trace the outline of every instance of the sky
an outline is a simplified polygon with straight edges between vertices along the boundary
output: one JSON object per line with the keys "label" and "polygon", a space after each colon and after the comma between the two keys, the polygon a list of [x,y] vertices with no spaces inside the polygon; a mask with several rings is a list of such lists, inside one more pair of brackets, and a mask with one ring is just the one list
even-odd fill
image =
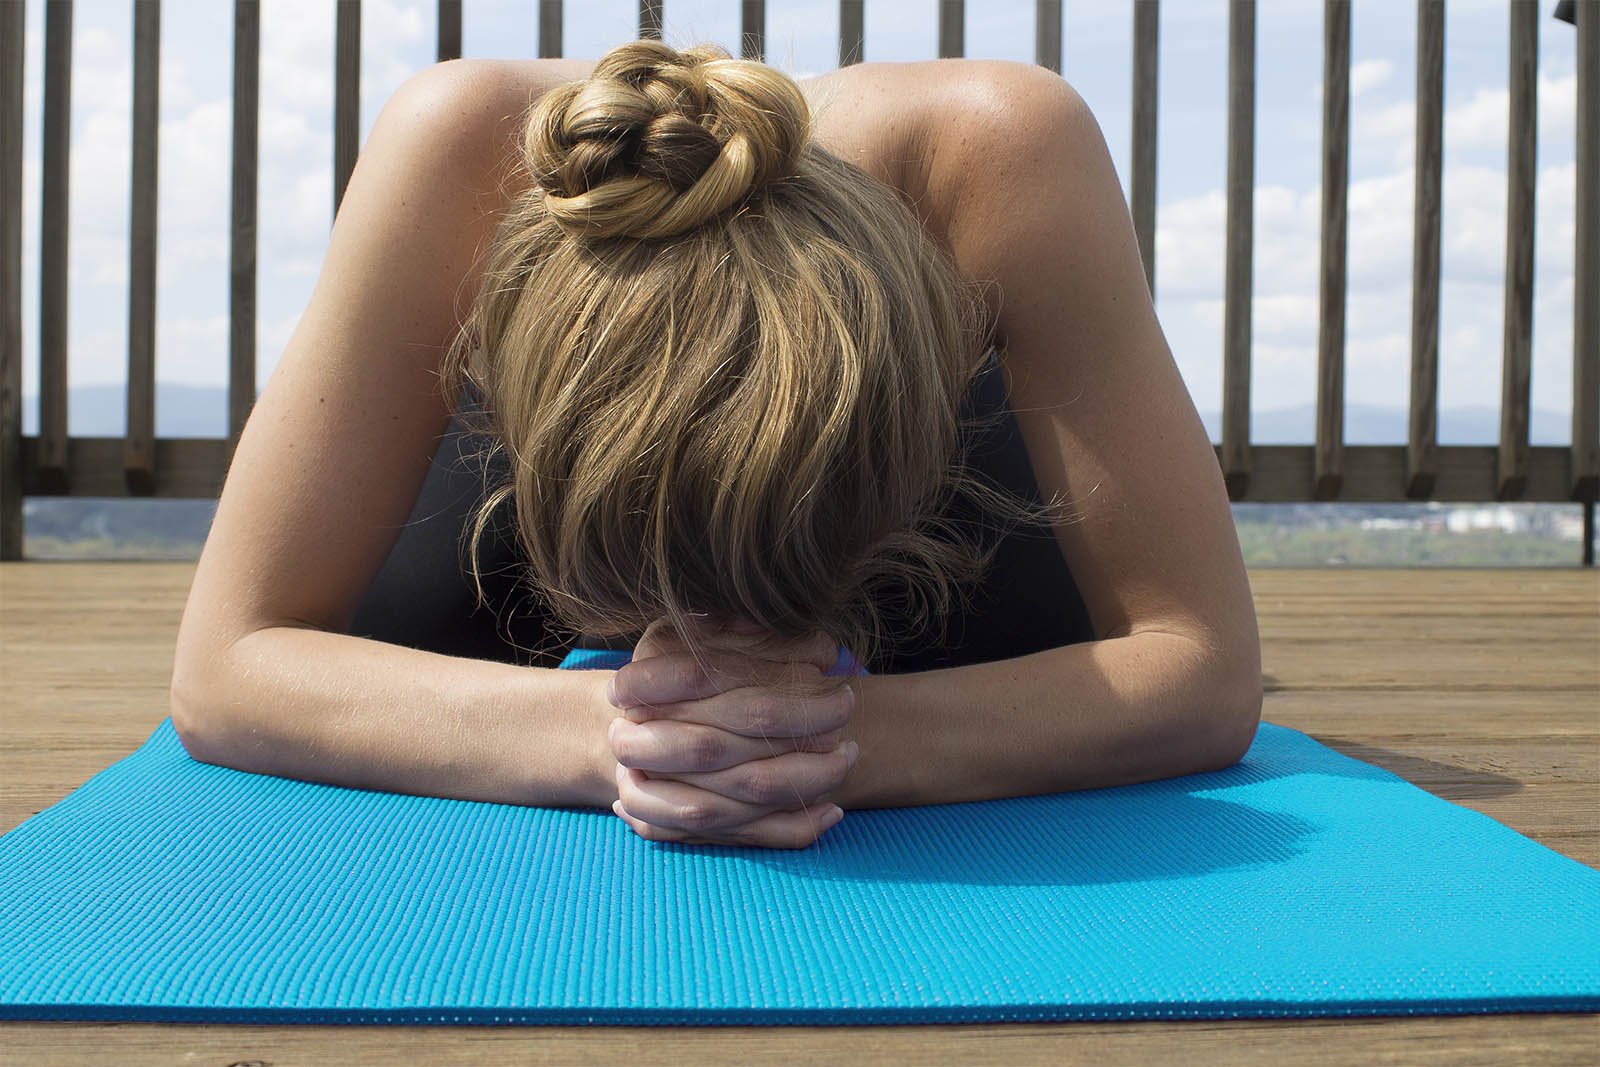
{"label": "sky", "polygon": [[[232,5],[209,0],[166,0],[161,25],[156,369],[161,382],[222,386],[226,381]],[[1258,7],[1251,407],[1258,412],[1315,403],[1323,3],[1319,0],[1276,0]],[[1450,0],[1446,17],[1440,381],[1440,443],[1488,443],[1459,435],[1451,409],[1499,406],[1505,241],[1508,5],[1502,0]],[[1409,376],[1416,7],[1380,0],[1353,3],[1346,378],[1347,402],[1395,408],[1395,441],[1403,440]],[[1227,0],[1169,0],[1161,6],[1155,306],[1179,369],[1200,411],[1221,408],[1227,80]],[[257,387],[269,378],[312,291],[331,229],[334,0],[262,0]],[[69,384],[74,387],[126,381],[132,6],[125,0],[77,0],[74,21],[69,217]],[[1553,19],[1555,0],[1540,0],[1532,405],[1570,412],[1572,395],[1575,91],[1573,26]],[[1062,72],[1095,113],[1127,195],[1130,156],[1132,1],[1065,0]],[[387,97],[435,57],[435,0],[369,0],[363,5],[361,123],[363,143]],[[24,394],[28,422],[36,418],[43,2],[26,11],[23,256]],[[837,0],[770,0],[766,61],[800,78],[837,66]],[[865,6],[865,61],[907,61],[937,55],[937,0],[870,0]],[[464,55],[529,59],[538,53],[535,0],[464,0]],[[966,4],[966,55],[1032,62],[1035,6],[1028,0],[988,0]],[[569,0],[565,13],[564,55],[594,58],[637,34],[637,0]],[[711,39],[738,55],[738,0],[666,0],[664,39],[677,47]],[[73,434],[121,434],[124,427],[73,422]],[[1532,443],[1569,444],[1569,422],[1559,419],[1559,434]],[[1308,413],[1300,441],[1315,431]]]}

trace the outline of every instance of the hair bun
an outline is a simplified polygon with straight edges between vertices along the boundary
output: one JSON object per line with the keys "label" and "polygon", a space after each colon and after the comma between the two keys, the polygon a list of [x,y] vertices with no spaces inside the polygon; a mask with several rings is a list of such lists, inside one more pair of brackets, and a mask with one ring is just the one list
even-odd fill
{"label": "hair bun", "polygon": [[592,237],[664,238],[691,229],[743,202],[754,190],[794,172],[810,133],[810,109],[795,80],[764,63],[732,58],[722,46],[704,43],[681,51],[654,39],[620,45],[601,58],[590,78],[550,89],[534,106],[526,131],[525,156],[548,213],[568,231]]}

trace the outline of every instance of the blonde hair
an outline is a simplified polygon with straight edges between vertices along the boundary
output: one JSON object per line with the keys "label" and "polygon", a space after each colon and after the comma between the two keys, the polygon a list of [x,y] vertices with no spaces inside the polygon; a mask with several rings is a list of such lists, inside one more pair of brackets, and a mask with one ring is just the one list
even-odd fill
{"label": "blonde hair", "polygon": [[471,568],[481,602],[477,544],[496,507],[511,502],[530,586],[546,601],[556,626],[613,638],[635,633],[665,615],[697,656],[696,619],[749,620],[768,635],[747,646],[762,652],[821,629],[871,668],[884,638],[877,593],[903,596],[918,629],[947,613],[952,591],[986,571],[995,550],[932,534],[953,531],[939,514],[952,492],[965,491],[1018,522],[1055,512],[983,485],[966,465],[962,431],[985,420],[959,417],[960,401],[986,360],[990,339],[983,296],[892,187],[814,143],[808,102],[788,74],[709,44],[680,49],[641,39],[607,52],[587,79],[555,87],[531,104],[520,160],[532,181],[512,201],[486,251],[482,284],[441,368],[441,386],[453,403],[469,382],[483,399],[480,428],[509,461],[511,480],[488,490],[471,522]]}

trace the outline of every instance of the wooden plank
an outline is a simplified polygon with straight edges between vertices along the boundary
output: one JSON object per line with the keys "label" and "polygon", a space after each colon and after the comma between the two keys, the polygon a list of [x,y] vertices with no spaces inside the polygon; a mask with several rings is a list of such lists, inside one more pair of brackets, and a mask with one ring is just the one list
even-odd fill
{"label": "wooden plank", "polygon": [[66,462],[68,432],[68,238],[69,230],[70,138],[73,2],[45,4],[45,20],[41,195],[39,343],[39,451],[37,461],[40,484],[51,492],[69,492],[72,488]]}
{"label": "wooden plank", "polygon": [[639,13],[639,38],[646,38],[661,39],[662,35],[663,19],[662,0],[640,0]]}
{"label": "wooden plank", "polygon": [[[630,1058],[655,1063],[745,1064],[758,1057],[800,1062],[897,1059],[920,1063],[1037,1064],[1180,1062],[1223,1065],[1311,1058],[1331,1065],[1585,1063],[1600,1031],[1600,1016],[1572,1014],[1492,1014],[1446,1017],[854,1027],[390,1027],[30,1023],[0,1024],[0,1033],[16,1062],[73,1065],[102,1052],[122,1064],[166,1064],[178,1059],[290,1061],[502,1063],[506,1060],[546,1064]],[[1251,570],[1249,577],[1263,631],[1263,669],[1284,674],[1302,656],[1299,641],[1278,635],[1321,618],[1325,632],[1315,655],[1327,662],[1361,665],[1373,645],[1360,640],[1374,621],[1399,614],[1398,632],[1425,633],[1424,618],[1455,627],[1433,644],[1486,658],[1523,684],[1513,697],[1503,690],[1284,689],[1268,695],[1263,717],[1487,816],[1591,867],[1600,862],[1600,727],[1592,711],[1600,684],[1584,690],[1546,688],[1535,653],[1550,632],[1528,629],[1543,603],[1581,634],[1600,634],[1600,576],[1578,569],[1430,570],[1373,568],[1360,570]],[[8,744],[0,749],[0,831],[8,830],[141,744],[163,716],[178,623],[194,563],[31,563],[0,564],[0,707],[24,710],[8,717]],[[1455,652],[1438,664],[1419,658],[1412,668],[1447,677]]]}
{"label": "wooden plank", "polygon": [[1497,494],[1504,500],[1519,499],[1526,484],[1531,377],[1536,161],[1538,13],[1537,0],[1513,0],[1509,9],[1509,115],[1501,416],[1497,471]]}
{"label": "wooden plank", "polygon": [[766,5],[764,0],[741,0],[741,25],[740,56],[745,59],[765,62],[765,50]]}
{"label": "wooden plank", "polygon": [[1440,214],[1442,171],[1443,36],[1444,30],[1443,0],[1418,0],[1417,16],[1416,107],[1411,346],[1412,350],[1406,476],[1406,496],[1421,499],[1433,497],[1438,473],[1437,416],[1440,280]]}
{"label": "wooden plank", "polygon": [[[1403,568],[1389,601],[1361,602],[1337,595],[1315,600],[1297,597],[1298,602],[1317,605],[1316,613],[1302,616],[1287,612],[1274,618],[1273,640],[1313,645],[1332,633],[1353,646],[1380,651],[1384,644],[1442,642],[1452,647],[1479,645],[1483,633],[1473,620],[1462,620],[1454,603],[1439,607],[1411,599],[1405,593]],[[1518,620],[1519,634],[1539,643],[1537,654],[1573,653],[1572,662],[1531,683],[1518,680],[1517,685],[1535,684],[1552,688],[1571,688],[1573,684],[1600,684],[1600,651],[1594,656],[1583,655],[1581,645],[1592,641],[1600,650],[1600,631],[1586,626],[1592,607],[1578,604],[1564,606],[1553,598],[1546,611],[1535,598],[1506,598],[1495,603],[1473,596],[1474,602]],[[1421,659],[1410,672],[1410,684],[1440,691],[1456,688],[1480,688],[1470,675],[1450,660],[1451,649]],[[1600,595],[1600,589],[1591,584],[1586,588],[1590,598]],[[1562,646],[1579,644],[1577,652]]]}
{"label": "wooden plank", "polygon": [[336,12],[334,120],[334,211],[336,215],[358,155],[360,107],[359,86],[361,59],[361,0],[338,0]]}
{"label": "wooden plank", "polygon": [[938,57],[943,58],[960,57],[964,55],[964,0],[939,0]]}
{"label": "wooden plank", "polygon": [[1413,610],[1425,610],[1429,604],[1448,611],[1449,601],[1440,597],[1471,596],[1474,608],[1483,603],[1500,613],[1511,603],[1548,604],[1553,611],[1570,610],[1573,604],[1580,605],[1585,616],[1594,612],[1595,577],[1582,569],[1541,567],[1447,568],[1373,567],[1286,568],[1251,568],[1250,581],[1258,602],[1267,597],[1266,607],[1275,614],[1287,609],[1292,602],[1310,604],[1317,611],[1328,597],[1373,603],[1379,608],[1399,602],[1417,605]]}
{"label": "wooden plank", "polygon": [[1186,1067],[1216,1067],[1308,1061],[1323,1067],[1371,1067],[1375,1064],[1404,1064],[1408,1067],[1532,1067],[1588,1063],[1600,1028],[1594,1016],[1550,1014],[1496,1014],[1455,1017],[1037,1023],[1006,1025],[966,1024],[863,1027],[590,1027],[224,1025],[8,1023],[2,1029],[19,1062],[38,1067],[78,1067],[86,1061],[114,1062],[124,1067],[165,1067],[173,1062],[273,1064],[335,1062],[352,1067],[379,1067],[397,1062],[448,1063],[455,1067],[497,1067],[511,1061],[529,1067],[569,1067],[574,1063],[627,1063],[641,1067],[692,1062],[698,1067],[745,1067],[756,1062],[961,1064],[976,1067],[1100,1067],[1108,1063],[1182,1064]]}
{"label": "wooden plank", "polygon": [[864,54],[864,0],[840,0],[839,17],[840,28],[838,65],[842,67],[862,62]]}
{"label": "wooden plank", "polygon": [[0,4],[0,561],[22,560],[24,543],[21,391],[22,373],[21,292],[22,263],[21,250],[24,69],[25,3]]}
{"label": "wooden plank", "polygon": [[1229,0],[1227,187],[1224,314],[1223,392],[1221,465],[1230,500],[1244,500],[1250,489],[1252,462],[1250,439],[1251,343],[1255,53],[1255,6],[1252,0]]}
{"label": "wooden plank", "polygon": [[1035,63],[1058,73],[1062,73],[1062,9],[1061,0],[1036,0],[1035,11]]}
{"label": "wooden plank", "polygon": [[[154,441],[154,467],[162,472],[152,495],[159,497],[201,499],[219,497],[228,462],[228,440],[224,438],[159,438]],[[74,437],[68,439],[67,470],[74,480],[72,496],[123,497],[133,495],[121,473],[123,439],[106,437]],[[35,461],[38,445],[38,437],[24,436],[22,440],[24,474],[23,491],[25,495],[50,495],[39,480]]]}
{"label": "wooden plank", "polygon": [[[1311,627],[1297,640],[1273,634],[1279,649],[1275,666],[1264,675],[1267,690],[1275,692],[1286,688],[1378,692],[1431,692],[1440,689],[1436,673],[1420,673],[1415,666],[1425,659],[1437,664],[1435,671],[1454,670],[1451,687],[1502,694],[1502,699],[1521,700],[1532,686],[1564,692],[1597,692],[1593,655],[1595,640],[1571,637],[1518,651],[1512,672],[1495,644],[1459,642],[1445,650],[1440,645],[1461,628],[1440,626],[1441,637],[1395,637],[1346,642],[1344,661],[1329,658],[1326,640]],[[1375,627],[1375,633],[1395,633]],[[1548,634],[1550,626],[1537,629]]]}
{"label": "wooden plank", "polygon": [[146,496],[154,494],[158,473],[155,454],[155,378],[160,28],[161,4],[157,0],[134,6],[131,187],[130,200],[129,293],[125,437],[121,465],[129,495]]}
{"label": "wooden plank", "polygon": [[[181,498],[216,497],[226,471],[227,438],[162,438],[155,441],[156,456],[163,473],[154,495]],[[1253,445],[1252,476],[1243,502],[1307,502],[1314,478],[1314,447],[1310,445]],[[1404,474],[1407,447],[1403,445],[1345,446],[1341,501],[1369,503],[1406,502]],[[1445,446],[1436,451],[1439,499],[1462,503],[1495,502],[1494,446]],[[130,496],[117,470],[121,438],[71,437],[66,468],[73,481],[73,496]],[[1532,446],[1529,453],[1527,486],[1523,502],[1569,503],[1570,450],[1565,446]],[[41,480],[36,464],[39,444],[36,435],[21,438],[24,495],[53,495]],[[1213,452],[1221,463],[1220,448],[1213,443]]]}
{"label": "wooden plank", "polygon": [[[1571,499],[1593,503],[1600,499],[1600,205],[1592,191],[1600,187],[1600,3],[1575,4],[1576,45],[1576,167],[1574,347],[1571,477]],[[1586,538],[1586,560],[1592,563],[1590,543]],[[1586,509],[1586,519],[1592,524],[1593,508]]]}
{"label": "wooden plank", "polygon": [[229,303],[228,450],[230,461],[256,398],[256,330],[258,147],[260,36],[259,0],[236,0],[234,41]]}
{"label": "wooden plank", "polygon": [[462,57],[462,0],[438,0],[436,22],[436,61],[441,62]]}
{"label": "wooden plank", "polygon": [[564,37],[563,22],[563,0],[539,0],[538,54],[539,58],[559,58],[563,56]]}
{"label": "wooden plank", "polygon": [[1132,141],[1130,191],[1130,209],[1148,290],[1153,298],[1155,293],[1156,250],[1155,246],[1159,59],[1159,0],[1139,0],[1134,4],[1132,114]]}
{"label": "wooden plank", "polygon": [[[1339,500],[1349,502],[1407,502],[1416,483],[1408,478],[1408,445],[1345,446]],[[1240,502],[1302,502],[1311,500],[1315,482],[1313,445],[1253,445],[1250,449],[1252,468],[1247,492],[1231,498]],[[1465,445],[1436,447],[1431,450],[1431,499],[1461,503],[1498,501],[1495,479],[1495,447]],[[1570,450],[1564,446],[1532,446],[1529,450],[1526,487],[1521,502],[1566,502],[1570,500]],[[1223,451],[1214,445],[1220,465]]]}
{"label": "wooden plank", "polygon": [[1348,163],[1349,153],[1350,0],[1326,0],[1324,15],[1324,70],[1322,127],[1321,236],[1317,414],[1315,431],[1316,453],[1312,498],[1318,500],[1338,499],[1343,478],[1344,368],[1345,344]]}

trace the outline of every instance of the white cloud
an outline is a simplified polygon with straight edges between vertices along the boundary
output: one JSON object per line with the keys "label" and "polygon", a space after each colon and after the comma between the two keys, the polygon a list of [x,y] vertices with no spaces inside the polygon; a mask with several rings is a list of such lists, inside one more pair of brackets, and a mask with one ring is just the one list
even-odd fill
{"label": "white cloud", "polygon": [[[157,377],[163,381],[222,384],[225,380],[229,330],[228,318],[226,312],[207,316],[164,318],[158,319],[157,342]],[[219,375],[217,368],[219,362],[225,370]]]}
{"label": "white cloud", "polygon": [[1381,58],[1376,58],[1353,63],[1350,73],[1350,89],[1352,96],[1358,96],[1387,83],[1393,73],[1394,66],[1391,61]]}
{"label": "white cloud", "polygon": [[[1499,404],[1506,234],[1505,91],[1480,91],[1447,109],[1441,228],[1440,405]],[[1414,176],[1411,168],[1414,104],[1408,100],[1380,106],[1353,118],[1358,149],[1389,165],[1351,182],[1348,193],[1346,360],[1348,403],[1403,405],[1409,380]],[[1254,196],[1252,387],[1257,408],[1310,403],[1315,397],[1319,307],[1320,189],[1259,185]],[[1158,206],[1157,293],[1159,313],[1182,370],[1203,410],[1220,405],[1226,200],[1221,190],[1213,190]],[[1539,168],[1537,187],[1533,405],[1561,409],[1570,405],[1573,232],[1575,167],[1569,159]],[[1558,138],[1572,123],[1573,77],[1541,78],[1540,129]],[[1376,85],[1389,71],[1376,67],[1363,76]],[[1485,158],[1482,149],[1499,147],[1499,159]]]}
{"label": "white cloud", "polygon": [[[1505,87],[1485,87],[1478,90],[1465,102],[1447,109],[1444,137],[1447,148],[1493,150],[1502,154],[1506,153],[1509,131],[1509,90]],[[1541,73],[1537,80],[1536,93],[1537,121],[1541,132],[1572,131],[1575,120],[1576,74],[1554,77]]]}

